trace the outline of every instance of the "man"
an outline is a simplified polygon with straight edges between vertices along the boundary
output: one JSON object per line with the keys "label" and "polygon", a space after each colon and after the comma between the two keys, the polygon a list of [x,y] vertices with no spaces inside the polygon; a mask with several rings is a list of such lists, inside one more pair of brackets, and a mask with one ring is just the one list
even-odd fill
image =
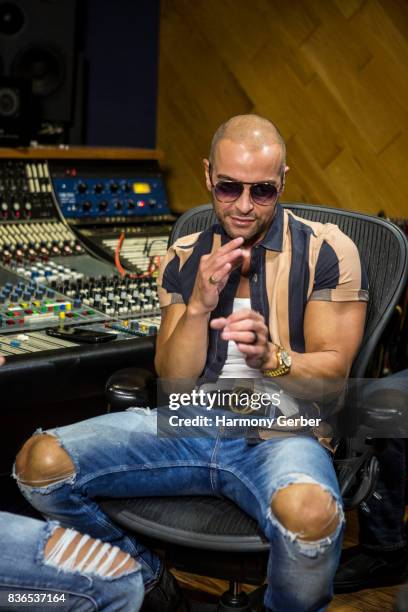
{"label": "man", "polygon": [[143,584],[139,565],[130,556],[119,549],[79,533],[72,529],[64,529],[54,522],[45,522],[0,511],[0,536],[1,542],[0,565],[0,611],[8,611],[19,608],[25,603],[25,607],[32,611],[42,612],[49,608],[59,608],[66,611],[83,610],[102,610],[107,612],[120,609],[124,612],[137,612],[140,608],[143,598]]}
{"label": "man", "polygon": [[[398,437],[378,441],[384,443],[384,449],[378,454],[379,464],[379,476],[376,486],[376,494],[367,501],[365,511],[359,510],[359,544],[345,550],[334,581],[335,592],[340,593],[357,591],[361,589],[400,584],[408,579],[408,553],[406,531],[405,516],[407,477],[407,438]],[[389,407],[401,414],[393,423],[385,423],[389,434],[407,436],[408,416],[408,370],[404,370],[390,376],[371,381],[365,386],[361,404],[382,409]],[[377,435],[386,433],[380,430]]]}
{"label": "man", "polygon": [[[276,201],[283,191],[286,171],[285,145],[277,129],[270,121],[252,114],[231,118],[215,133],[209,159],[204,161],[206,181],[220,225],[177,241],[167,252],[158,281],[162,310],[162,324],[157,342],[156,369],[162,379],[215,380],[221,375],[295,380],[346,378],[363,335],[367,293],[356,246],[334,226],[307,222],[283,211]],[[267,610],[324,610],[332,596],[332,582],[340,552],[343,515],[338,487],[329,452],[311,435],[274,436],[256,445],[243,436],[229,436],[222,428],[215,434],[198,430],[199,437],[157,436],[156,412],[136,408],[33,436],[24,446],[16,459],[16,475],[21,489],[37,509],[90,534],[115,543],[141,561],[147,595],[143,610],[178,610],[182,604],[175,584],[154,555],[110,522],[95,502],[95,497],[191,494],[226,495],[255,517],[272,545],[265,602]]]}
{"label": "man", "polygon": [[[50,606],[59,607],[65,610],[92,609],[105,610],[120,609],[124,612],[137,612],[142,604],[144,589],[139,565],[127,554],[123,553],[119,548],[106,544],[70,529],[64,529],[55,522],[42,522],[34,519],[5,512],[0,512],[0,538],[1,542],[0,565],[0,610],[10,610],[25,604],[31,610],[41,611]],[[5,363],[5,358],[0,356],[0,366]],[[19,556],[16,564],[16,551]]]}

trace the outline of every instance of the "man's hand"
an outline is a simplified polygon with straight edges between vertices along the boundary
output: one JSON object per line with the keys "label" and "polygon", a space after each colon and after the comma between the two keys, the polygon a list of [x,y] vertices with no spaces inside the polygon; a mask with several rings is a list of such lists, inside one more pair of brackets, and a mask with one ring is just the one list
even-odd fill
{"label": "man's hand", "polygon": [[276,346],[272,343],[268,342],[268,329],[262,315],[252,310],[244,309],[231,314],[228,318],[221,318],[213,319],[210,324],[211,328],[221,330],[221,338],[226,341],[230,340],[236,342],[238,348],[243,355],[248,366],[252,368],[261,369],[266,363],[270,364],[276,362]]}
{"label": "man's hand", "polygon": [[5,362],[5,358],[0,356],[0,366],[4,364]]}
{"label": "man's hand", "polygon": [[238,237],[218,249],[214,253],[207,255],[203,255],[201,258],[195,283],[187,308],[190,313],[195,315],[208,314],[216,308],[219,298],[219,294],[225,286],[232,270],[241,264],[243,255],[242,249],[238,248],[243,244],[244,238]]}

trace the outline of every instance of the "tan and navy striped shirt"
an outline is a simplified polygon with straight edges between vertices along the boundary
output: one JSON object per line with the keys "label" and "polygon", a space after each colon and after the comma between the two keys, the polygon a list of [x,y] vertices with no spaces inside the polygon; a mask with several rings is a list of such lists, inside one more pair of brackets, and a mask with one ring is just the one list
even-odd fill
{"label": "tan and navy striped shirt", "polygon": [[[304,324],[304,314],[307,303],[313,300],[342,302],[357,301],[368,301],[368,281],[356,246],[353,241],[335,225],[309,221],[295,215],[278,204],[274,219],[264,239],[252,249],[249,276],[251,308],[262,314],[269,328],[270,340],[294,352],[305,353]],[[216,250],[231,239],[218,223],[206,230],[182,237],[170,247],[162,263],[158,279],[158,290],[161,308],[176,303],[188,303],[194,284],[201,257]],[[220,338],[220,331],[210,329],[207,361],[201,378],[216,380],[226,361],[228,343]],[[231,273],[227,284],[221,293],[218,305],[211,314],[211,318],[226,317],[232,313],[234,299],[240,280],[240,270],[236,269]]]}

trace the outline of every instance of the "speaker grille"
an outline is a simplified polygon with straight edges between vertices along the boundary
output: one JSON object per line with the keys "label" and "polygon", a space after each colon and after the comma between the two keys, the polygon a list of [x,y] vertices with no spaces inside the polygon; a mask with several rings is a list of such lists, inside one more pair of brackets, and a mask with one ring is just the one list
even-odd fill
{"label": "speaker grille", "polygon": [[0,3],[0,34],[10,36],[17,34],[24,26],[26,20],[22,9],[14,3],[8,2]]}
{"label": "speaker grille", "polygon": [[42,46],[30,46],[17,54],[12,64],[11,71],[12,75],[19,78],[31,80],[32,84],[32,94],[38,96],[47,96],[55,92],[63,82],[65,73],[65,66],[64,61],[60,53],[53,49]]}

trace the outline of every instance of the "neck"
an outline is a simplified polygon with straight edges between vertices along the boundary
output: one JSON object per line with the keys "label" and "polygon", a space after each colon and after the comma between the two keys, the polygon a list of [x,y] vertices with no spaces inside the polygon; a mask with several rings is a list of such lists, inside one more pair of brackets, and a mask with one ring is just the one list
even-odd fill
{"label": "neck", "polygon": [[263,233],[257,236],[255,236],[247,240],[244,240],[244,242],[241,248],[245,248],[250,249],[257,244],[262,241],[266,233],[267,232],[263,232]]}

